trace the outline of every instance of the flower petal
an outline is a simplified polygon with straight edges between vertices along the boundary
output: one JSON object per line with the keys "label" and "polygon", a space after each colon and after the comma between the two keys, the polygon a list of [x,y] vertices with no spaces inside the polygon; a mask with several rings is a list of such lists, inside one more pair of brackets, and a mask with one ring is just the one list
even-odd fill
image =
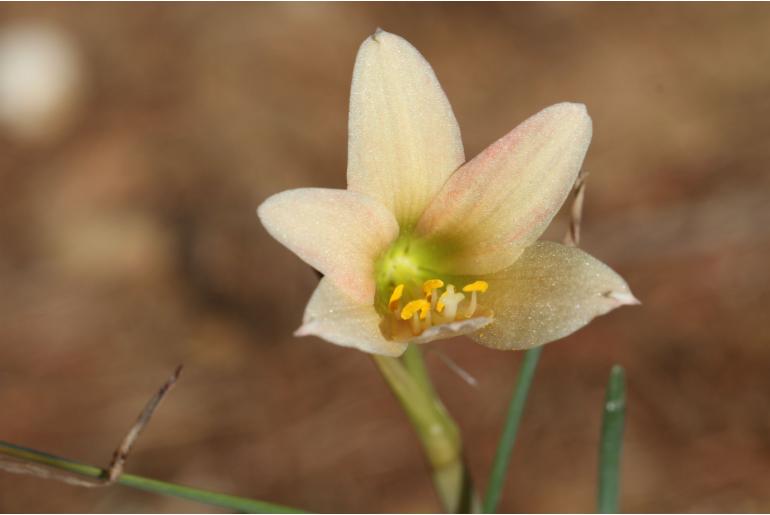
{"label": "flower petal", "polygon": [[273,237],[332,280],[348,295],[358,302],[373,304],[375,288],[373,267],[376,258],[398,234],[398,225],[390,211],[375,200],[361,194],[342,190],[314,188],[303,188],[283,192],[272,196],[259,206],[258,215],[264,226]]}
{"label": "flower petal", "polygon": [[450,244],[455,251],[446,256],[447,271],[463,274],[482,274],[495,272],[512,264],[522,251],[542,234],[570,192],[581,166],[591,138],[592,131],[591,120],[582,104],[562,103],[547,108],[525,121],[455,172],[422,216],[417,227],[417,234]]}
{"label": "flower petal", "polygon": [[347,181],[349,189],[363,193],[378,199],[395,213],[397,219],[403,226],[413,226],[425,208],[447,179],[465,160],[459,128],[449,103],[430,65],[412,45],[402,38],[378,29],[376,33],[367,39],[360,47],[354,69],[350,101]]}
{"label": "flower petal", "polygon": [[379,329],[380,317],[371,304],[366,305],[357,303],[341,291],[330,278],[325,277],[321,281],[311,297],[303,318],[303,325],[295,332],[296,336],[314,335],[332,343],[347,347],[353,347],[365,352],[390,356],[400,356],[407,349],[407,343],[386,340]]}
{"label": "flower petal", "polygon": [[490,317],[476,317],[465,320],[460,320],[444,324],[436,325],[426,329],[423,333],[411,340],[411,343],[421,344],[437,340],[443,340],[475,332],[495,321]]}
{"label": "flower petal", "polygon": [[484,295],[484,303],[494,311],[495,321],[479,332],[472,335],[473,339],[486,346],[501,349],[528,349],[564,337],[584,326],[595,317],[606,313],[620,306],[640,303],[631,293],[625,281],[609,267],[581,250],[551,242],[539,242],[525,250],[521,256],[511,267],[489,277],[490,288]]}

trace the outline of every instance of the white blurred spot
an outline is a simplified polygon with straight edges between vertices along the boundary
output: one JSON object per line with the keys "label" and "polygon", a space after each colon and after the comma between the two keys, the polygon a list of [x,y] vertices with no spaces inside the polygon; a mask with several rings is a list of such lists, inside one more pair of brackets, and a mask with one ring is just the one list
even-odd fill
{"label": "white blurred spot", "polygon": [[14,137],[29,141],[47,140],[57,135],[70,124],[76,111],[82,85],[82,63],[74,43],[65,33],[53,26],[41,23],[18,23],[0,27],[0,125]]}

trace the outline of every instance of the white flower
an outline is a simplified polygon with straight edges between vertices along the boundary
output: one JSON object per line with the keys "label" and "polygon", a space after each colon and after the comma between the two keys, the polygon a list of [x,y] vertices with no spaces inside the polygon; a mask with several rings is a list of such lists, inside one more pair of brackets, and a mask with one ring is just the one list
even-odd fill
{"label": "white flower", "polygon": [[379,30],[362,44],[356,60],[350,99],[347,190],[309,188],[286,191],[270,197],[258,209],[259,217],[271,235],[325,275],[308,303],[298,335],[316,335],[330,342],[382,355],[399,356],[409,344],[466,334],[481,344],[498,349],[527,349],[565,336],[618,306],[637,303],[624,280],[607,266],[579,249],[538,240],[569,194],[580,169],[591,138],[591,120],[582,104],[564,103],[545,108],[466,163],[459,128],[451,108],[429,64],[405,39]]}

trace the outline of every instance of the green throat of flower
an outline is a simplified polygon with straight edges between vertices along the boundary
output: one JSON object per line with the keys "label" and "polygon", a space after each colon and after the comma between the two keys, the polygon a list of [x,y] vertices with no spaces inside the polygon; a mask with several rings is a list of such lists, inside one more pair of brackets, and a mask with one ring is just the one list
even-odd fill
{"label": "green throat of flower", "polygon": [[483,307],[479,297],[489,288],[487,282],[440,272],[441,256],[445,254],[446,249],[402,233],[375,263],[376,298],[375,307],[382,318],[381,330],[388,339],[403,341],[416,341],[430,336],[432,328],[465,322],[475,318],[492,316],[492,312]]}

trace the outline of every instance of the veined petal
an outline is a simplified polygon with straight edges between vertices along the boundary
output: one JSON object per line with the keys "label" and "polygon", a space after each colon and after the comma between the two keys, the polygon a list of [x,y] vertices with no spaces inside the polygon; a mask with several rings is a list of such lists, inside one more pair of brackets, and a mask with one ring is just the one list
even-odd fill
{"label": "veined petal", "polygon": [[406,343],[386,340],[379,329],[380,317],[371,304],[359,304],[343,293],[329,278],[325,277],[321,281],[311,297],[303,318],[303,325],[295,332],[296,336],[314,335],[332,343],[347,347],[353,347],[365,352],[390,356],[399,356],[408,348]]}
{"label": "veined petal", "polygon": [[622,305],[638,304],[625,281],[609,267],[581,250],[551,242],[538,242],[525,250],[521,256],[511,267],[489,277],[490,288],[485,294],[484,302],[494,311],[495,321],[484,329],[471,335],[473,339],[486,346],[498,349],[528,349],[564,337],[584,326],[595,317],[604,314]]}
{"label": "veined petal", "polygon": [[583,104],[561,103],[547,108],[525,121],[455,172],[421,217],[416,233],[451,247],[453,251],[446,256],[445,266],[454,273],[475,274],[492,273],[511,265],[524,249],[541,235],[557,212],[569,193],[580,169],[591,138],[592,130],[591,120]]}
{"label": "veined petal", "polygon": [[312,188],[302,188],[279,193],[269,198],[258,207],[258,216],[270,234],[306,262],[330,278],[344,292],[358,302],[373,304],[375,290],[373,266],[377,257],[399,233],[398,224],[390,211],[378,202],[362,194],[343,190]]}
{"label": "veined petal", "polygon": [[432,326],[416,337],[411,340],[411,343],[421,344],[431,342],[437,340],[442,340],[472,333],[492,323],[494,319],[490,317],[476,317],[465,320],[460,320],[449,323]]}
{"label": "veined petal", "polygon": [[459,128],[449,103],[430,65],[412,45],[402,38],[379,29],[360,46],[354,69],[350,102],[347,181],[349,189],[377,198],[394,212],[399,223],[408,227],[413,226],[425,208],[447,179],[465,160]]}

